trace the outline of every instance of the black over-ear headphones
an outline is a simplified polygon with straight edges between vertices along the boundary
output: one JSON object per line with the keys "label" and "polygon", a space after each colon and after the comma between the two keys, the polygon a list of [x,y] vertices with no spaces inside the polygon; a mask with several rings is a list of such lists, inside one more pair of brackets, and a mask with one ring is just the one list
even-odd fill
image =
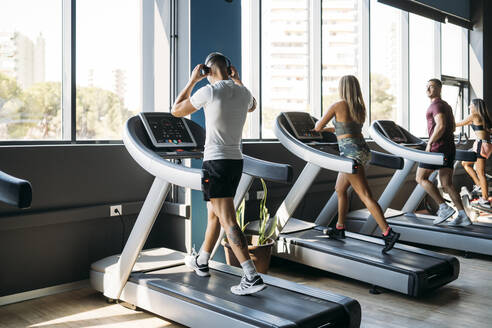
{"label": "black over-ear headphones", "polygon": [[229,58],[221,53],[217,52],[211,52],[206,58],[204,62],[204,66],[202,67],[201,74],[204,75],[208,74],[210,71],[210,66],[208,66],[209,61],[216,57],[221,57],[225,60],[227,67],[227,74],[230,75],[232,74],[231,66],[231,62]]}

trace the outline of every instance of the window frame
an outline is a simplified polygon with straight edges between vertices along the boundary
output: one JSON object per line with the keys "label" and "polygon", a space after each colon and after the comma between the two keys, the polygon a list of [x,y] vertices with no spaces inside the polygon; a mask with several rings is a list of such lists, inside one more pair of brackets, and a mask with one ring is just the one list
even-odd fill
{"label": "window frame", "polygon": [[[62,131],[60,140],[0,140],[0,146],[39,145],[100,145],[123,144],[122,139],[113,140],[109,139],[77,139],[76,134],[76,53],[77,46],[76,37],[76,24],[77,20],[76,11],[77,0],[62,0],[62,81],[61,110],[62,118],[61,127]],[[154,35],[154,17],[157,0],[147,1],[140,1],[140,11],[141,57],[140,62],[142,78],[141,85],[142,92],[141,107],[155,110],[154,101]],[[169,111],[176,96],[177,44],[177,0],[169,0],[170,20],[169,50],[170,54],[170,88]]]}
{"label": "window frame", "polygon": [[[252,118],[250,122],[257,122],[257,125],[249,127],[250,131],[255,131],[252,138],[243,138],[244,142],[266,142],[277,141],[277,139],[262,138],[262,125],[263,109],[261,95],[262,84],[261,57],[261,35],[262,31],[261,16],[261,0],[248,2],[252,8],[250,16],[247,20],[250,29],[248,37],[248,45],[255,45],[254,48],[249,47],[245,49],[252,49],[257,58],[250,59],[246,64],[243,60],[243,67],[256,67],[254,74],[257,78],[248,80],[245,84],[253,91],[258,90],[257,94],[259,98],[257,111],[251,114]],[[321,62],[323,47],[320,42],[316,43],[312,41],[322,39],[321,32],[321,14],[312,12],[313,8],[317,8],[321,11],[321,0],[313,0],[310,9],[310,29],[320,31],[319,37],[315,36],[310,38],[310,88],[310,99],[312,107],[312,115],[323,116],[322,95],[320,91],[320,98],[315,95],[315,90],[322,90],[322,79],[317,78],[322,74]],[[401,117],[404,127],[410,129],[410,56],[410,18],[409,12],[400,10],[402,26],[401,32],[400,53],[402,54],[400,72],[401,80],[398,82],[402,85],[398,91],[401,103],[397,117]],[[359,46],[362,58],[360,62],[362,66],[360,70],[361,74],[360,80],[362,91],[368,111],[366,126],[371,120],[371,103],[370,94],[371,86],[370,79],[371,69],[370,65],[371,59],[370,49],[371,43],[371,0],[359,0],[361,25],[363,30]],[[441,22],[435,20],[433,32],[435,40],[440,40],[435,44],[434,59],[435,72],[430,72],[429,76],[441,77],[442,68],[442,41]],[[469,85],[470,75],[469,63],[470,59],[469,53],[470,43],[469,30],[467,41],[463,43],[463,52],[468,54],[463,61],[467,73],[465,78]],[[319,73],[313,71],[314,63],[317,67],[319,62]],[[470,95],[464,99],[469,101]],[[320,102],[319,108],[315,107]],[[468,87],[468,93],[472,91]],[[243,50],[245,44],[243,39]],[[245,25],[243,21],[243,31]]]}

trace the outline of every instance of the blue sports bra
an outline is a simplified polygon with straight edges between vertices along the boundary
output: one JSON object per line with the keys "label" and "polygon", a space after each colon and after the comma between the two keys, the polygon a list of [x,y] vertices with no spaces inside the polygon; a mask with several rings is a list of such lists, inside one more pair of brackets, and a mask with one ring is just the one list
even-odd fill
{"label": "blue sports bra", "polygon": [[483,125],[479,125],[471,124],[472,129],[475,131],[484,131],[484,129]]}
{"label": "blue sports bra", "polygon": [[334,119],[333,124],[335,128],[335,134],[338,136],[346,134],[350,134],[355,135],[361,134],[363,125],[355,122],[354,121],[350,122],[339,122]]}

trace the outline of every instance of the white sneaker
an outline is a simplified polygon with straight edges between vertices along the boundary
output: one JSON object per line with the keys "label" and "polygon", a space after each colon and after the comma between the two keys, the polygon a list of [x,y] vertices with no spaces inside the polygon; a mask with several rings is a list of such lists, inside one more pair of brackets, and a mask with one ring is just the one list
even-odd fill
{"label": "white sneaker", "polygon": [[477,185],[474,185],[473,190],[472,188],[472,193],[481,193],[481,187]]}
{"label": "white sneaker", "polygon": [[436,225],[441,223],[445,221],[449,218],[455,213],[455,209],[446,204],[447,205],[443,208],[442,209],[440,208],[437,213],[437,217],[433,222],[434,225]]}
{"label": "white sneaker", "polygon": [[191,255],[186,255],[184,260],[187,267],[195,271],[196,274],[202,277],[205,277],[210,276],[208,263],[202,265],[198,264],[197,260],[199,255],[194,252],[193,251]]}
{"label": "white sneaker", "polygon": [[252,278],[252,280],[248,280],[246,276],[243,276],[239,285],[235,286],[232,286],[230,289],[233,294],[238,295],[247,295],[255,293],[260,291],[266,288],[267,286],[263,281],[260,275],[255,276],[257,277]]}
{"label": "white sneaker", "polygon": [[481,196],[478,200],[477,204],[482,207],[489,209],[491,209],[491,205],[489,201],[484,199]]}
{"label": "white sneaker", "polygon": [[470,220],[466,214],[464,215],[459,215],[453,220],[447,223],[450,226],[467,226],[472,224],[471,220]]}

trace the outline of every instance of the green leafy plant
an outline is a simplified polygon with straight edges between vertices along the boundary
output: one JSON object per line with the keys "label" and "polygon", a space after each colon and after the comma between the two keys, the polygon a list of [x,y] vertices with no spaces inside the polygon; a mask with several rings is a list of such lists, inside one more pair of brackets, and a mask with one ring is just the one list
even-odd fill
{"label": "green leafy plant", "polygon": [[260,202],[259,223],[259,229],[258,233],[259,237],[258,241],[258,245],[262,245],[266,243],[270,237],[274,234],[277,222],[277,217],[272,218],[273,222],[270,219],[270,215],[267,207],[266,206],[267,194],[268,192],[265,181],[261,179],[262,186],[264,192],[263,197]]}
{"label": "green leafy plant", "polygon": [[237,208],[236,213],[236,218],[238,225],[243,233],[249,222],[245,224],[244,220],[245,212],[245,200],[244,197],[239,207]]}

